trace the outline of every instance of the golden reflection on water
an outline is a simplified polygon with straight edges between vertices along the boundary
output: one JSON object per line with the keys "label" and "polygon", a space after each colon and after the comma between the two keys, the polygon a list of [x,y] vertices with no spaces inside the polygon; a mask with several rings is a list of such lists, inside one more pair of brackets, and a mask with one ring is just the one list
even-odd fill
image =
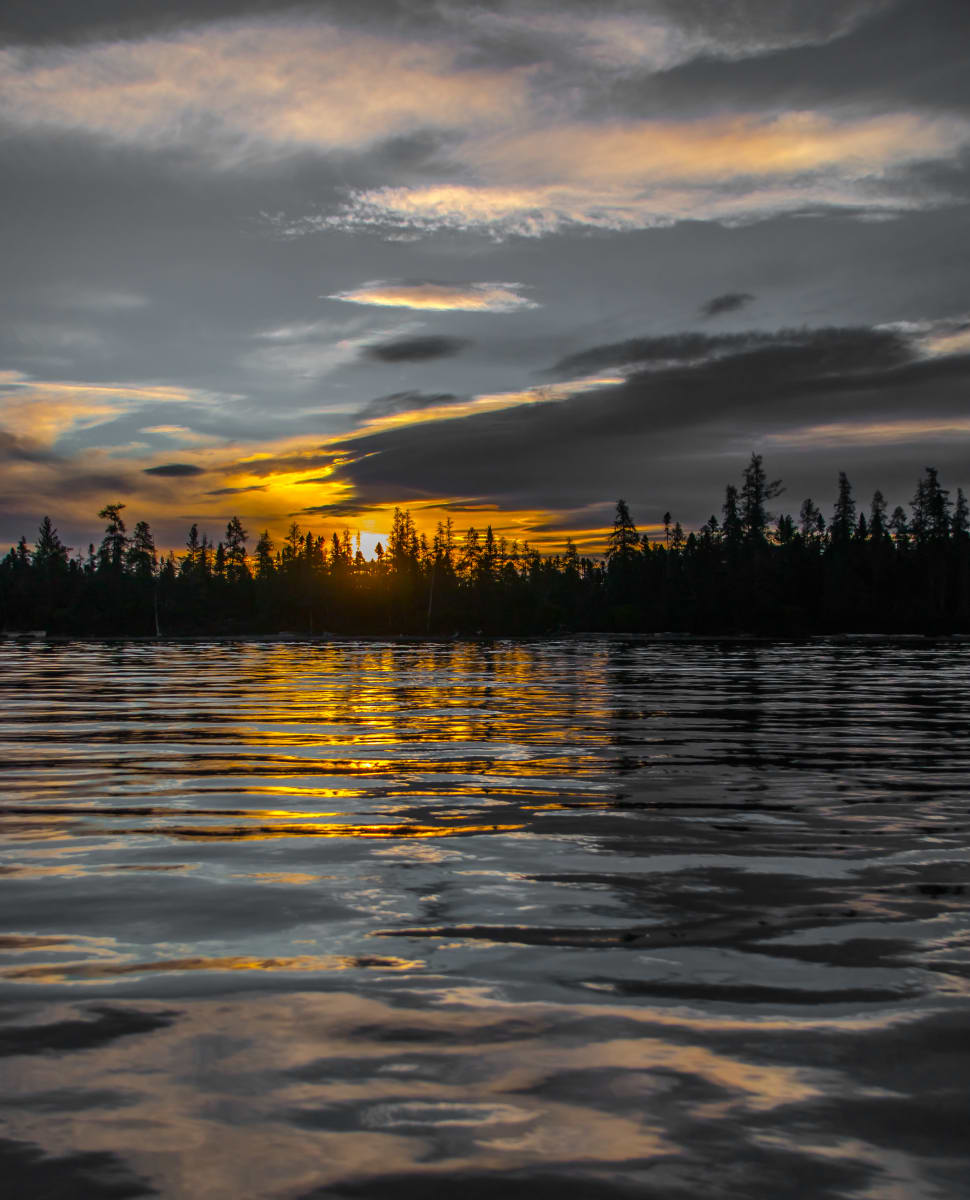
{"label": "golden reflection on water", "polygon": [[426,964],[421,960],[410,960],[391,956],[302,955],[286,957],[203,956],[144,962],[94,962],[40,963],[0,969],[0,977],[15,981],[29,981],[35,983],[56,983],[71,980],[99,980],[125,976],[137,977],[155,973],[247,971],[270,972],[330,972],[363,969],[402,971],[417,970]]}

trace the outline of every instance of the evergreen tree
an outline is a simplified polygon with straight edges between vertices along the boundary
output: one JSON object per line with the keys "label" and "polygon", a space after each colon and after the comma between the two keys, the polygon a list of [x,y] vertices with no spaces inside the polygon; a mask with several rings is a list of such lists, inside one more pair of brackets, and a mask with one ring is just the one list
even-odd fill
{"label": "evergreen tree", "polygon": [[845,544],[851,539],[856,527],[856,508],[851,485],[845,473],[839,472],[838,493],[832,520],[830,526],[830,534],[833,544]]}
{"label": "evergreen tree", "polygon": [[66,570],[68,561],[69,548],[63,544],[49,516],[44,516],[38,531],[38,537],[32,557],[33,567],[51,572]]}
{"label": "evergreen tree", "polygon": [[139,521],[136,525],[126,552],[126,566],[131,573],[141,579],[153,578],[157,569],[157,553],[153,535],[147,522]]}
{"label": "evergreen tree", "polygon": [[275,547],[267,529],[260,535],[255,549],[256,571],[258,578],[266,579],[272,576],[274,572],[274,555]]}
{"label": "evergreen tree", "polygon": [[181,561],[180,570],[181,574],[190,574],[198,568],[200,564],[201,546],[197,524],[193,523],[190,529],[186,543],[186,552]]}
{"label": "evergreen tree", "polygon": [[820,511],[810,498],[806,498],[802,503],[800,510],[799,526],[803,539],[807,542],[814,540],[818,533],[818,520],[821,515]]}
{"label": "evergreen tree", "polygon": [[880,544],[888,537],[888,528],[886,515],[887,505],[881,491],[877,489],[873,494],[870,511],[869,530],[870,539],[873,543]]}
{"label": "evergreen tree", "polygon": [[772,518],[766,507],[767,502],[781,494],[783,488],[780,480],[768,481],[763,465],[762,456],[753,453],[750,461],[743,473],[743,482],[740,494],[741,502],[741,526],[745,537],[750,541],[761,542],[765,540],[766,531]]}
{"label": "evergreen tree", "polygon": [[744,528],[738,505],[738,489],[733,485],[728,484],[726,488],[723,509],[723,529],[724,539],[729,547],[737,547],[742,540]]}
{"label": "evergreen tree", "polygon": [[98,514],[99,518],[107,523],[105,532],[99,551],[99,568],[119,575],[123,569],[125,554],[128,542],[125,523],[120,513],[125,506],[122,502],[105,506]]}
{"label": "evergreen tree", "polygon": [[952,521],[952,535],[955,541],[965,542],[970,534],[970,511],[967,500],[962,488],[958,488],[956,504],[954,509]]}
{"label": "evergreen tree", "polygon": [[[616,504],[616,512],[612,531],[608,540],[607,553],[608,566],[613,567],[620,562],[626,567],[634,560],[639,548],[639,534],[634,524],[625,500],[619,499]],[[665,527],[669,536],[669,514],[665,514]]]}
{"label": "evergreen tree", "polygon": [[243,527],[238,516],[232,516],[227,525],[225,539],[225,567],[227,576],[231,582],[250,577],[246,559],[246,532]]}
{"label": "evergreen tree", "polygon": [[895,506],[890,519],[889,528],[896,546],[901,549],[905,549],[909,542],[909,531],[905,511],[901,506]]}

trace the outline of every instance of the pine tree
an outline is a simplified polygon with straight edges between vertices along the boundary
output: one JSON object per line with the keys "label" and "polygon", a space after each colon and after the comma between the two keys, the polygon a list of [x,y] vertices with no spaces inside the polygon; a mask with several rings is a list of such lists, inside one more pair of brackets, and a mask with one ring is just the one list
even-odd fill
{"label": "pine tree", "polygon": [[120,574],[123,567],[126,547],[128,543],[125,524],[120,514],[125,505],[121,503],[107,505],[98,513],[98,517],[107,523],[105,532],[99,551],[99,568]]}
{"label": "pine tree", "polygon": [[816,540],[818,533],[818,520],[821,515],[820,511],[811,498],[806,498],[802,503],[799,516],[799,528],[803,538],[807,543]]}
{"label": "pine tree", "polygon": [[228,579],[233,582],[249,577],[249,572],[246,560],[246,540],[247,534],[238,516],[233,515],[227,525],[225,539],[225,559],[226,571]]}
{"label": "pine tree", "polygon": [[869,528],[870,540],[875,544],[880,544],[885,541],[888,535],[888,529],[886,515],[887,505],[881,491],[877,489],[873,494],[870,511]]}
{"label": "pine tree", "polygon": [[730,548],[738,547],[743,537],[744,528],[738,506],[738,490],[733,484],[726,487],[724,504],[722,508],[723,516],[723,526],[724,540]]}
{"label": "pine tree", "polygon": [[970,509],[965,495],[962,488],[957,488],[957,498],[952,520],[952,535],[955,541],[962,542],[966,541],[970,535]]}
{"label": "pine tree", "polygon": [[[613,528],[608,541],[607,552],[608,566],[614,567],[619,563],[630,565],[639,550],[639,534],[634,524],[625,500],[619,499],[616,504],[616,510]],[[669,513],[665,518],[669,526]]]}
{"label": "pine tree", "polygon": [[839,472],[838,493],[832,520],[830,526],[830,536],[833,544],[844,544],[850,541],[856,528],[856,508],[851,486],[845,472]]}
{"label": "pine tree", "polygon": [[153,535],[147,522],[139,521],[136,525],[126,552],[126,565],[129,571],[138,578],[145,579],[153,578],[157,569],[157,553]]}
{"label": "pine tree", "polygon": [[776,497],[784,490],[780,480],[769,482],[763,467],[763,456],[753,453],[749,464],[743,472],[743,482],[740,494],[741,502],[741,525],[744,534],[749,541],[764,542],[769,523],[773,518],[766,508],[767,502]]}
{"label": "pine tree", "polygon": [[900,506],[896,506],[890,518],[889,528],[896,546],[903,551],[909,544],[909,530],[904,509]]}
{"label": "pine tree", "polygon": [[180,573],[184,575],[192,574],[200,566],[201,546],[197,524],[193,523],[190,529],[186,542],[186,552],[183,556],[180,566]]}
{"label": "pine tree", "polygon": [[274,555],[275,547],[267,529],[259,537],[255,550],[256,572],[259,579],[266,579],[272,576],[274,572]]}
{"label": "pine tree", "polygon": [[33,567],[51,572],[62,571],[67,567],[69,548],[63,544],[49,516],[44,516],[38,531],[38,537],[32,557]]}

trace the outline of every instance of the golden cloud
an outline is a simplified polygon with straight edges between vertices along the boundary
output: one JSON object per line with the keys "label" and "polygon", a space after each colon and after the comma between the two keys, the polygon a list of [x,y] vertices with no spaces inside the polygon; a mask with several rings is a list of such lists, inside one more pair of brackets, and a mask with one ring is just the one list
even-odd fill
{"label": "golden cloud", "polygon": [[905,419],[885,422],[840,422],[814,425],[782,433],[766,435],[765,440],[776,445],[791,446],[807,446],[813,448],[836,446],[848,443],[865,444],[906,443],[919,439],[970,435],[970,419],[941,419],[931,420]]}
{"label": "golden cloud", "polygon": [[[877,213],[933,204],[934,197],[906,195],[889,178],[893,169],[926,158],[948,159],[970,144],[970,122],[961,117],[901,112],[876,115],[819,111],[706,116],[695,120],[596,120],[587,114],[591,74],[607,79],[631,70],[661,70],[701,52],[733,57],[775,44],[783,29],[743,42],[683,29],[655,14],[583,15],[550,12],[444,14],[434,35],[418,41],[295,18],[237,20],[140,40],[48,49],[11,47],[0,51],[0,97],[5,121],[19,127],[75,130],[121,144],[200,151],[200,161],[224,169],[298,153],[359,152],[394,137],[438,131],[450,135],[448,177],[416,189],[391,185],[353,192],[343,210],[306,218],[266,217],[281,233],[387,225],[412,229],[455,228],[537,236],[573,223],[615,229],[646,227],[686,219],[734,221],[819,206],[849,207]],[[549,55],[544,65],[468,65],[467,34],[492,38],[504,30],[511,37],[534,36]],[[795,35],[795,41],[825,40],[847,25],[836,23]],[[845,19],[850,26],[867,6],[861,3]],[[390,298],[367,303],[401,304]]]}
{"label": "golden cloud", "polygon": [[526,108],[528,72],[521,68],[502,71],[459,67],[460,45],[381,38],[323,23],[266,21],[228,22],[154,38],[46,50],[11,48],[0,51],[0,92],[6,120],[28,128],[45,127],[79,130],[121,143],[154,146],[204,146],[224,168],[284,150],[355,148],[418,128],[451,128],[458,112],[465,127],[514,119]]}
{"label": "golden cloud", "polygon": [[87,428],[117,415],[121,411],[143,404],[160,402],[178,404],[214,398],[212,394],[174,386],[119,383],[88,383],[35,380],[22,376],[18,379],[7,379],[7,384],[16,384],[16,390],[0,391],[0,424],[8,431],[33,438],[49,446],[71,431]]}
{"label": "golden cloud", "polygon": [[400,283],[375,280],[351,290],[332,294],[323,298],[365,305],[388,307],[402,307],[419,310],[491,312],[505,313],[539,307],[537,303],[520,294],[520,290],[524,285],[512,282],[483,282],[464,284],[438,283],[434,282]]}
{"label": "golden cloud", "polygon": [[613,229],[642,228],[688,219],[739,222],[772,213],[834,207],[893,212],[928,203],[901,194],[890,179],[892,170],[919,159],[945,157],[970,142],[970,122],[955,118],[932,118],[903,113],[850,121],[812,111],[769,116],[755,114],[701,121],[646,121],[606,124],[572,123],[549,128],[534,124],[516,135],[498,134],[469,138],[461,149],[467,163],[488,184],[438,184],[421,187],[384,187],[355,191],[340,213],[282,224],[283,232],[300,233],[331,227],[389,226],[427,230],[441,228],[539,236],[571,224]]}

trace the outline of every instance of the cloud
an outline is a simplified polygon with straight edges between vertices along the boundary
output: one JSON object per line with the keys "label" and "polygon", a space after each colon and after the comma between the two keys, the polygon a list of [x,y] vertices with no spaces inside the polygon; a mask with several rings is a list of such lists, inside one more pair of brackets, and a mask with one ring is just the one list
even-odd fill
{"label": "cloud", "polygon": [[[543,405],[587,392],[622,383],[622,378],[614,376],[598,376],[513,391],[486,394],[478,394],[469,398],[434,396],[405,392],[386,398],[387,406],[380,400],[371,403],[378,405],[378,415],[368,416],[360,414],[363,432],[347,434],[343,441],[368,436],[379,429],[414,426],[421,423],[460,420],[470,416],[533,405]],[[412,397],[415,402],[411,408],[404,407]]]}
{"label": "cloud", "polygon": [[737,311],[753,301],[755,297],[751,293],[737,292],[728,292],[716,296],[704,303],[701,307],[701,312],[705,317],[710,318],[730,312]]}
{"label": "cloud", "polygon": [[[752,331],[734,334],[710,335],[690,332],[663,336],[647,336],[591,347],[563,358],[549,371],[562,379],[608,369],[616,370],[654,366],[666,367],[676,364],[705,361],[726,353],[735,354],[777,341],[780,335],[764,332]],[[803,340],[814,336],[806,331],[789,331],[781,336]],[[895,334],[887,331],[887,341],[894,345],[898,342]]]}
{"label": "cloud", "polygon": [[205,492],[205,496],[217,497],[231,495],[236,495],[257,492],[264,492],[268,489],[266,485],[252,485],[244,487],[226,487]]}
{"label": "cloud", "polygon": [[364,422],[393,415],[460,403],[459,398],[451,393],[426,394],[415,391],[403,391],[374,399],[362,408],[358,415],[359,421]]}
{"label": "cloud", "polygon": [[30,439],[18,436],[4,430],[0,429],[0,461],[10,462],[15,461],[34,463],[50,463],[59,461],[58,457],[43,447],[36,444]]}
{"label": "cloud", "polygon": [[365,348],[363,356],[374,361],[388,363],[416,362],[455,356],[471,343],[466,339],[442,336],[426,336],[379,343]]}
{"label": "cloud", "polygon": [[970,419],[951,418],[947,419],[903,419],[888,421],[833,422],[819,425],[810,425],[766,436],[766,441],[781,446],[836,447],[847,444],[859,443],[869,445],[896,443],[908,444],[915,440],[938,439],[951,436],[970,437]]}
{"label": "cloud", "polygon": [[433,232],[439,230],[484,232],[494,237],[541,237],[577,226],[618,231],[661,227],[691,219],[739,225],[779,214],[844,209],[862,214],[896,213],[941,204],[952,198],[942,187],[913,190],[902,174],[908,164],[953,157],[970,144],[970,121],[962,117],[899,112],[852,118],[809,111],[741,114],[686,120],[564,121],[549,129],[534,120],[519,132],[466,140],[460,151],[468,172],[490,179],[488,185],[457,180],[419,186],[386,186],[353,190],[337,212],[276,222],[279,230],[292,236],[329,229]]}
{"label": "cloud", "polygon": [[169,463],[143,469],[143,474],[165,477],[186,477],[197,476],[205,473],[203,468],[191,464],[181,463]]}
{"label": "cloud", "polygon": [[255,161],[267,163],[301,152],[357,149],[418,128],[448,130],[460,122],[467,127],[512,120],[527,108],[527,73],[518,68],[462,67],[460,43],[375,36],[360,30],[292,16],[288,19],[248,18],[132,40],[32,49],[9,47],[0,51],[0,93],[6,122],[27,129],[75,130],[119,144],[159,150],[178,148],[205,155],[210,165],[229,170]]}
{"label": "cloud", "polygon": [[[742,5],[656,3],[641,13],[624,4],[578,8],[437,6],[423,13],[407,6],[377,34],[354,26],[352,13],[315,20],[306,15],[253,16],[123,41],[0,50],[0,99],[9,128],[28,132],[69,131],[146,152],[185,151],[201,170],[263,170],[289,158],[340,159],[340,176],[350,184],[344,200],[307,215],[266,217],[269,227],[290,236],[319,231],[374,229],[393,239],[445,229],[534,238],[574,227],[615,230],[654,228],[689,219],[737,224],[784,213],[840,209],[876,215],[925,208],[951,200],[943,185],[913,190],[898,175],[910,164],[949,162],[970,143],[970,120],[932,106],[840,105],[836,85],[796,106],[767,94],[734,111],[713,93],[687,117],[675,104],[637,100],[645,79],[662,89],[678,70],[710,71],[716,63],[738,75],[740,61],[762,63],[776,49],[834,44],[888,6],[884,0],[824,5],[807,16],[787,2],[776,8],[751,0]],[[124,292],[103,292],[104,303],[127,303]]]}
{"label": "cloud", "polygon": [[372,347],[397,344],[388,337],[406,334],[416,328],[413,322],[398,323],[396,327],[374,329],[369,316],[363,314],[351,320],[339,321],[325,320],[287,324],[259,331],[254,335],[257,345],[243,356],[243,363],[247,368],[272,375],[283,382],[300,387],[306,383],[320,378],[369,355]]}
{"label": "cloud", "polygon": [[52,286],[48,293],[53,303],[61,307],[108,314],[115,314],[138,310],[151,304],[149,298],[143,294],[120,288],[100,288],[76,284]]}
{"label": "cloud", "polygon": [[[970,380],[970,355],[924,356],[914,337],[888,330],[850,327],[753,333],[730,338],[637,339],[611,347],[593,347],[575,359],[613,361],[623,346],[639,360],[654,348],[665,356],[613,386],[572,393],[568,386],[538,402],[497,408],[466,406],[465,412],[435,422],[433,409],[423,419],[379,427],[342,442],[353,454],[335,471],[362,504],[388,503],[416,493],[459,500],[485,497],[507,510],[589,510],[590,520],[608,519],[607,497],[623,493],[648,513],[676,509],[684,523],[701,523],[720,502],[726,472],[737,473],[755,447],[770,453],[775,474],[791,475],[802,496],[816,488],[820,472],[834,481],[839,469],[859,470],[863,486],[880,486],[888,495],[911,489],[912,455],[888,460],[887,448],[915,438],[944,472],[949,486],[964,485],[970,432],[964,396]],[[842,433],[853,451],[850,460],[843,453]],[[675,357],[679,342],[693,352]]]}
{"label": "cloud", "polygon": [[428,281],[392,281],[372,280],[358,288],[329,295],[324,298],[358,304],[388,307],[401,307],[419,310],[505,313],[539,307],[536,302],[520,294],[523,284],[510,282],[447,283]]}

